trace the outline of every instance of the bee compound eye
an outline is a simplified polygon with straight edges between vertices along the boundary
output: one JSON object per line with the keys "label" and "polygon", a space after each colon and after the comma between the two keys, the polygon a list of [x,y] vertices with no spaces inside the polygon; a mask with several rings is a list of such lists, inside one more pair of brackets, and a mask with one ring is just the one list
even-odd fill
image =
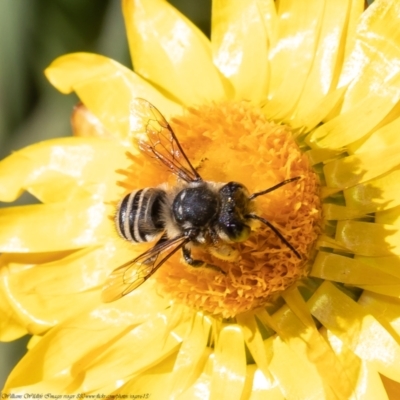
{"label": "bee compound eye", "polygon": [[235,222],[223,227],[223,231],[232,242],[241,242],[246,241],[249,237],[251,233],[251,228],[247,225],[243,223],[239,222]]}

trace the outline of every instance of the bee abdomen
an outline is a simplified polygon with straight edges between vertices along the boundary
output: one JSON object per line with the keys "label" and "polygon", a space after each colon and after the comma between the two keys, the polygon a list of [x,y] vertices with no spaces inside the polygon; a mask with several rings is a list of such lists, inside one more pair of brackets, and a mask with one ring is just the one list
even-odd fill
{"label": "bee abdomen", "polygon": [[133,192],[125,196],[121,202],[118,209],[115,220],[118,233],[127,240],[135,243],[153,241],[158,234],[165,230],[164,224],[161,218],[161,214],[162,204],[166,195],[164,191],[160,189],[150,188],[145,188]]}

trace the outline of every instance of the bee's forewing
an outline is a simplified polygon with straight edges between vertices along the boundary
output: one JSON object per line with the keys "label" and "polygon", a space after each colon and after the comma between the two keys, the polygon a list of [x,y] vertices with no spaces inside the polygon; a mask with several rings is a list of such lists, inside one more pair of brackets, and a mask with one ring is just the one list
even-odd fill
{"label": "bee's forewing", "polygon": [[131,102],[130,113],[130,127],[132,131],[138,139],[139,144],[139,148],[143,153],[159,162],[171,172],[187,182],[195,182],[203,180],[192,165],[183,150],[172,128],[158,109],[146,100],[140,98],[136,98]]}
{"label": "bee's forewing", "polygon": [[[135,259],[117,268],[111,273],[103,287],[101,297],[103,302],[111,302],[120,298],[126,295],[141,285],[167,260],[177,251],[185,245],[189,240],[186,236],[182,235],[177,237],[158,242],[155,246],[145,252]],[[163,257],[158,257],[163,252]]]}
{"label": "bee's forewing", "polygon": [[112,302],[126,295],[141,285],[152,272],[152,265],[139,264],[134,260],[119,267],[112,272],[108,278],[102,290],[101,298],[103,302]]}

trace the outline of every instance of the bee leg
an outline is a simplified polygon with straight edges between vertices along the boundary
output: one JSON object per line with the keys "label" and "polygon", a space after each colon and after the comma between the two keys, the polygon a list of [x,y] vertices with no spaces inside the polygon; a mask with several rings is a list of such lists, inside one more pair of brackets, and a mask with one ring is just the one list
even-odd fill
{"label": "bee leg", "polygon": [[209,264],[201,260],[196,260],[192,257],[190,248],[186,246],[183,246],[182,249],[183,258],[186,264],[196,268],[202,267],[209,268],[213,269],[217,271],[225,274],[224,270],[223,272],[219,267]]}
{"label": "bee leg", "polygon": [[208,252],[214,256],[222,260],[230,262],[234,262],[238,260],[239,258],[239,251],[235,249],[231,246],[227,244],[223,244],[225,245],[220,245],[216,247],[212,247],[208,248]]}
{"label": "bee leg", "polygon": [[183,258],[186,264],[196,268],[201,267],[205,267],[206,265],[206,263],[204,261],[200,260],[195,260],[191,255],[191,251],[189,247],[183,246],[182,250]]}

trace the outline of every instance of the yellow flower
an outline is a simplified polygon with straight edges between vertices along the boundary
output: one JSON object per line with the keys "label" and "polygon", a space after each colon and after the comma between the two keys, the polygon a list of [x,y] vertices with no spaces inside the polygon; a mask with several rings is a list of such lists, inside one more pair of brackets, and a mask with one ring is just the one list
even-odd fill
{"label": "yellow flower", "polygon": [[[394,399],[400,397],[400,234],[399,167],[400,29],[400,2],[378,0],[363,13],[363,1],[311,0],[305,2],[285,0],[214,1],[211,42],[164,0],[123,0],[123,7],[135,73],[107,58],[92,54],[71,54],[55,60],[46,71],[47,78],[63,93],[76,92],[85,106],[78,106],[72,118],[76,137],[51,140],[17,151],[0,163],[0,201],[13,201],[26,189],[42,203],[0,210],[1,291],[0,314],[2,340],[9,341],[28,333],[33,335],[28,353],[13,370],[3,391],[7,394],[70,394],[72,398],[92,395],[160,399]],[[256,226],[248,241],[236,245],[240,259],[218,264],[224,272],[184,266],[177,256],[164,264],[157,273],[130,294],[112,303],[101,303],[101,291],[111,271],[140,255],[148,246],[132,245],[118,236],[112,219],[117,201],[131,190],[175,182],[170,173],[139,152],[134,139],[139,133],[132,129],[130,107],[138,96],[155,105],[170,122],[190,160],[205,180],[220,182],[241,181],[252,194],[299,175],[300,179],[257,199],[257,212],[274,224],[301,255],[301,259],[264,225]],[[219,259],[202,254],[216,264]]]}

